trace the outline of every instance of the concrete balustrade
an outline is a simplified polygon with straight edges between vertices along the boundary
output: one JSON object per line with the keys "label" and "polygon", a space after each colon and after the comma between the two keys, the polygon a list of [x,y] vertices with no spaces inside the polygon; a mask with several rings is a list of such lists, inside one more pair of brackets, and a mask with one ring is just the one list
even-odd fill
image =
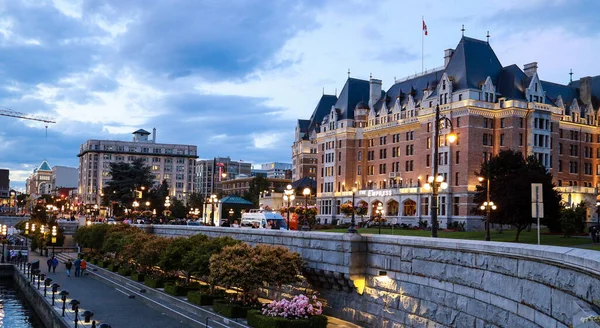
{"label": "concrete balustrade", "polygon": [[163,236],[186,236],[201,233],[212,237],[227,236],[253,244],[281,245],[299,253],[305,261],[307,277],[326,299],[329,313],[340,318],[371,327],[545,327],[596,327],[596,324],[582,324],[579,318],[598,312],[593,302],[600,300],[600,252],[572,248],[505,243],[431,238],[269,230],[187,226],[141,225],[146,231]]}

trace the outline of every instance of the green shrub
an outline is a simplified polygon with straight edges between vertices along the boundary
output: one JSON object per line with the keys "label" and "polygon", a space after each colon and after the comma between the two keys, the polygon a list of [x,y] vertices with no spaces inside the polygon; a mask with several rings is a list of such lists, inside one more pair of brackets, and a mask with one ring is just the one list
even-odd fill
{"label": "green shrub", "polygon": [[154,288],[162,288],[164,285],[164,281],[163,279],[159,279],[148,277],[146,277],[144,281],[144,284],[149,287]]}
{"label": "green shrub", "polygon": [[172,283],[168,283],[164,285],[164,291],[168,294],[175,296],[184,296],[188,293],[185,287],[176,285]]}
{"label": "green shrub", "polygon": [[98,259],[92,258],[91,261],[87,261],[90,262],[94,265],[99,265],[99,261],[100,262]]}
{"label": "green shrub", "polygon": [[218,295],[211,295],[206,291],[188,291],[187,295],[188,301],[194,304],[202,306],[208,305],[212,305],[215,299],[217,299],[223,296]]}
{"label": "green shrub", "polygon": [[110,261],[99,261],[98,264],[101,268],[108,268],[108,266],[112,264]]}
{"label": "green shrub", "polygon": [[145,275],[138,272],[135,272],[131,273],[131,279],[138,282],[143,282],[145,277]]}
{"label": "green shrub", "polygon": [[119,266],[117,264],[111,263],[109,265],[108,263],[107,269],[112,272],[117,272],[119,270]]}
{"label": "green shrub", "polygon": [[280,317],[271,317],[262,315],[259,310],[249,310],[247,314],[248,325],[255,328],[327,328],[327,317],[323,316],[324,315],[313,316],[307,319],[288,319]]}
{"label": "green shrub", "polygon": [[227,302],[215,300],[213,303],[213,310],[218,314],[231,318],[245,318],[247,315],[247,311],[249,309],[240,305],[225,303]]}
{"label": "green shrub", "polygon": [[125,276],[130,276],[131,274],[131,270],[128,268],[119,268],[118,271],[119,274]]}

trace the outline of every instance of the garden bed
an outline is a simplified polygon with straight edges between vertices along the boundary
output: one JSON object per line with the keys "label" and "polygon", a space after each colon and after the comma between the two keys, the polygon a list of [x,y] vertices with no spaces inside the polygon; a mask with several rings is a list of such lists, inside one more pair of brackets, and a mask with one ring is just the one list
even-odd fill
{"label": "garden bed", "polygon": [[119,269],[119,265],[111,263],[109,265],[108,263],[107,269],[112,272],[117,272]]}
{"label": "garden bed", "polygon": [[219,299],[223,297],[223,294],[219,294],[211,295],[206,291],[188,291],[187,293],[187,297],[189,302],[200,306],[213,305],[214,301]]}
{"label": "garden bed", "polygon": [[224,301],[214,300],[212,306],[214,311],[218,314],[231,318],[246,318],[248,310],[255,309],[253,308],[247,307],[237,304],[231,304]]}
{"label": "garden bed", "polygon": [[143,282],[145,278],[145,275],[141,273],[137,272],[132,272],[130,278],[131,276],[131,279],[137,282]]}
{"label": "garden bed", "polygon": [[119,274],[123,276],[130,276],[131,274],[131,269],[127,268],[119,268],[118,271]]}
{"label": "garden bed", "polygon": [[154,288],[162,288],[164,285],[164,280],[160,278],[157,278],[145,277],[144,284],[149,287]]}
{"label": "garden bed", "polygon": [[273,317],[262,315],[259,310],[249,310],[247,313],[247,321],[249,326],[256,328],[327,328],[327,317],[320,315],[312,316],[307,319],[288,319],[280,317]]}

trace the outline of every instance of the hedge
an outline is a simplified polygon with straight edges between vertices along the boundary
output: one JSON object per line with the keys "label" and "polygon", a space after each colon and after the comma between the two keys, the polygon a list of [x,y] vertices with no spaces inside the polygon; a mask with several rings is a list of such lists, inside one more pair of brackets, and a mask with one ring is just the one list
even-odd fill
{"label": "hedge", "polygon": [[187,292],[188,291],[184,288],[186,287],[176,285],[172,283],[168,283],[164,285],[164,291],[168,294],[175,296],[185,296]]}
{"label": "hedge", "polygon": [[110,264],[111,266],[111,262],[109,261],[100,261],[99,260],[98,265],[103,268],[107,268]]}
{"label": "hedge", "polygon": [[123,276],[130,276],[131,274],[131,270],[128,268],[119,268],[118,271],[119,274]]}
{"label": "hedge", "polygon": [[327,317],[321,315],[309,317],[308,319],[288,319],[280,317],[263,316],[259,310],[249,310],[247,314],[247,321],[249,326],[256,328],[327,328]]}
{"label": "hedge", "polygon": [[130,277],[131,277],[132,280],[139,282],[143,282],[145,277],[144,274],[142,274],[138,272],[133,272]]}
{"label": "hedge", "polygon": [[214,301],[214,300],[218,299],[222,297],[223,296],[218,294],[216,295],[210,295],[208,292],[204,291],[189,291],[187,294],[188,301],[194,304],[202,306],[208,305],[212,305]]}
{"label": "hedge", "polygon": [[164,285],[164,280],[159,278],[160,279],[155,279],[148,277],[146,277],[144,281],[144,284],[149,287],[154,288],[162,288]]}
{"label": "hedge", "polygon": [[116,264],[111,263],[111,264],[108,265],[107,269],[112,272],[117,272],[119,270],[119,266]]}
{"label": "hedge", "polygon": [[248,308],[239,305],[231,304],[227,303],[223,301],[215,300],[212,306],[214,311],[218,314],[231,318],[245,318],[247,315]]}

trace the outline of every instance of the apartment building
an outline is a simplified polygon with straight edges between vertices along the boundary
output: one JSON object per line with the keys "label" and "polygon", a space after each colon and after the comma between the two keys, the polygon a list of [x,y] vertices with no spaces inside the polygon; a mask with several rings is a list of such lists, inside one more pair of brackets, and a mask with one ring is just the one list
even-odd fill
{"label": "apartment building", "polygon": [[[381,80],[348,78],[339,96],[323,95],[309,122],[298,120],[293,155],[294,164],[307,155],[294,149],[299,145],[316,145],[318,218],[324,221],[337,219],[347,220],[340,212],[340,205],[352,199],[352,188],[357,187],[355,203],[361,203],[369,207],[368,217],[374,214],[377,204],[382,203],[388,222],[417,225],[420,220],[430,221],[431,193],[422,187],[432,173],[432,162],[437,159],[440,173],[449,187],[439,194],[439,218],[441,228],[454,221],[465,221],[469,229],[482,226],[481,216],[472,214],[472,209],[480,205],[472,201],[478,182],[476,174],[482,162],[506,149],[512,149],[538,158],[552,174],[565,202],[575,204],[583,200],[589,204],[588,219],[593,216],[600,173],[600,130],[598,126],[600,101],[600,76],[586,77],[564,84],[545,81],[537,74],[537,62],[526,64],[522,69],[516,65],[503,66],[488,42],[462,36],[456,48],[445,50],[443,67],[395,81],[387,91],[383,90]],[[433,159],[433,121],[436,106],[452,124],[443,126],[440,135],[439,158]],[[457,143],[450,145],[445,141],[451,127],[458,136]],[[332,97],[337,99],[326,111],[322,108],[332,102]]]}
{"label": "apartment building", "polygon": [[212,194],[217,194],[222,191],[221,182],[229,180],[235,179],[241,176],[246,177],[251,175],[252,164],[242,160],[234,161],[228,156],[226,157],[216,157],[212,159],[202,160],[197,160],[196,165],[197,182],[196,191],[203,195],[209,196]]}
{"label": "apartment building", "polygon": [[193,145],[167,144],[156,143],[156,129],[153,128],[152,139],[147,139],[151,132],[141,129],[133,132],[133,141],[97,140],[88,140],[80,146],[79,156],[79,178],[78,197],[83,204],[100,204],[102,190],[111,179],[109,169],[111,162],[130,162],[138,158],[143,159],[146,164],[151,167],[152,172],[155,176],[154,185],[158,186],[164,179],[168,182],[171,196],[185,201],[187,194],[194,192],[195,188],[195,176],[197,153],[197,147]]}

